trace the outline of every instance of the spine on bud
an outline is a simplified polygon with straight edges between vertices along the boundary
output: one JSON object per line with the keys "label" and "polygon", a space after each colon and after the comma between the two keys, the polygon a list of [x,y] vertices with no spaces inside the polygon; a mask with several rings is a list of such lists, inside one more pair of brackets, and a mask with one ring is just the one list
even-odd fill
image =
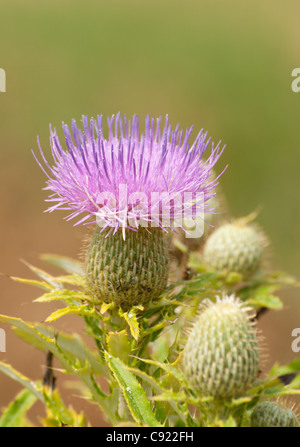
{"label": "spine on bud", "polygon": [[255,408],[252,413],[251,418],[251,426],[254,427],[299,427],[299,423],[296,414],[290,409],[283,405],[278,404],[274,402],[260,402]]}
{"label": "spine on bud", "polygon": [[220,272],[237,272],[245,276],[252,274],[259,268],[262,260],[263,250],[262,237],[253,227],[248,225],[241,219],[232,223],[223,225],[214,231],[209,237],[205,245],[203,253],[204,261],[210,268]]}
{"label": "spine on bud", "polygon": [[126,229],[126,237],[125,241],[121,230],[109,235],[105,231],[101,233],[101,228],[97,227],[89,245],[86,256],[86,273],[87,283],[90,293],[95,297],[95,303],[109,303],[113,302],[124,310],[130,309],[134,305],[145,305],[150,301],[158,298],[167,285],[169,266],[169,255],[165,233],[159,228],[141,228],[136,231]]}
{"label": "spine on bud", "polygon": [[183,359],[186,377],[196,391],[203,395],[218,398],[227,398],[239,396],[244,393],[257,377],[259,369],[259,352],[257,336],[248,312],[249,308],[243,306],[241,302],[233,296],[226,296],[214,303],[208,300],[206,305],[200,314],[189,336],[184,350]]}

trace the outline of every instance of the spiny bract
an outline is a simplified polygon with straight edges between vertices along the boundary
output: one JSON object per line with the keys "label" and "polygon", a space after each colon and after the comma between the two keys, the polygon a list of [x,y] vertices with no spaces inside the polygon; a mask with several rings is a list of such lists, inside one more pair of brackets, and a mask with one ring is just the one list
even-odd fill
{"label": "spiny bract", "polygon": [[299,423],[297,418],[294,412],[290,409],[278,404],[274,402],[260,402],[255,408],[252,413],[251,418],[251,426],[254,427],[299,427]]}
{"label": "spiny bract", "polygon": [[128,309],[135,305],[145,305],[151,300],[157,299],[167,285],[169,266],[169,256],[165,232],[158,228],[153,228],[149,231],[143,227],[136,231],[127,231],[125,241],[121,231],[109,235],[101,233],[101,229],[97,226],[86,255],[86,271],[88,286],[96,302],[113,302],[124,310]]}
{"label": "spiny bract", "polygon": [[243,394],[256,378],[259,370],[259,350],[256,332],[248,312],[250,308],[243,306],[238,299],[232,296],[225,296],[221,299],[217,299],[216,303],[207,300],[206,305],[196,321],[185,346],[183,357],[184,370],[187,378],[193,388],[204,395],[222,398],[234,397]]}
{"label": "spiny bract", "polygon": [[263,252],[262,241],[258,232],[251,226],[245,224],[243,220],[237,220],[235,222],[223,225],[214,231],[209,237],[205,245],[203,253],[204,261],[207,265],[217,271],[233,272],[237,272],[246,276],[256,271],[261,263]]}

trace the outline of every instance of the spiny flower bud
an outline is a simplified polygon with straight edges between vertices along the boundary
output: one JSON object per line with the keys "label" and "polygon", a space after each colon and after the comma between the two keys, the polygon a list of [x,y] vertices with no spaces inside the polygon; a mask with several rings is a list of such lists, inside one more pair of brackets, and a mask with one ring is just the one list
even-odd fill
{"label": "spiny flower bud", "polygon": [[126,230],[126,237],[124,241],[122,231],[118,230],[115,234],[107,235],[105,231],[101,233],[101,228],[97,227],[88,248],[86,258],[86,274],[89,291],[94,297],[96,303],[104,302],[108,303],[113,302],[124,310],[129,309],[135,305],[145,305],[151,300],[157,299],[167,285],[169,266],[169,256],[166,238],[164,232],[159,228],[141,228],[136,231]]}
{"label": "spiny flower bud", "polygon": [[246,224],[245,220],[239,219],[232,223],[222,225],[210,235],[205,245],[203,253],[204,261],[207,265],[217,271],[232,272],[237,272],[246,276],[256,271],[261,263],[263,252],[263,247],[261,235],[253,227]]}
{"label": "spiny flower bud", "polygon": [[296,414],[292,410],[281,404],[273,402],[260,402],[254,409],[251,416],[251,426],[254,427],[299,427],[299,423]]}
{"label": "spiny flower bud", "polygon": [[248,312],[249,308],[244,306],[238,299],[231,295],[222,298],[213,303],[209,300],[203,303],[203,308],[188,338],[183,355],[184,371],[193,388],[202,394],[218,398],[226,398],[238,396],[244,393],[257,377],[259,369],[259,352],[257,336]]}

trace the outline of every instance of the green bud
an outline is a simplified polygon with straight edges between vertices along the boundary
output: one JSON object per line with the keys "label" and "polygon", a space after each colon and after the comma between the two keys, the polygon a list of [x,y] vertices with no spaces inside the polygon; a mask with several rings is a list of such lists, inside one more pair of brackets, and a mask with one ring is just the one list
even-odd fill
{"label": "green bud", "polygon": [[159,228],[140,228],[136,231],[126,229],[126,237],[124,241],[122,230],[118,230],[115,234],[108,234],[108,230],[101,233],[101,228],[97,226],[86,254],[86,275],[89,292],[95,297],[95,303],[114,303],[123,310],[127,310],[136,305],[145,305],[151,300],[157,299],[166,287],[168,278],[169,266],[169,253],[165,233]]}
{"label": "green bud", "polygon": [[259,368],[259,353],[258,342],[255,329],[248,313],[249,309],[232,295],[217,299],[216,304],[208,300],[203,303],[203,308],[189,336],[184,350],[183,359],[185,374],[192,387],[202,395],[218,398],[226,398],[240,396],[252,385],[258,374]]}
{"label": "green bud", "polygon": [[278,404],[274,402],[260,402],[254,409],[251,415],[251,426],[254,427],[299,427],[299,423],[296,414],[292,410],[288,408],[283,405]]}
{"label": "green bud", "polygon": [[224,224],[213,232],[208,238],[203,251],[204,262],[210,267],[219,272],[237,272],[246,276],[256,271],[261,264],[263,252],[263,247],[261,235],[253,227],[248,225],[241,219],[229,224]]}

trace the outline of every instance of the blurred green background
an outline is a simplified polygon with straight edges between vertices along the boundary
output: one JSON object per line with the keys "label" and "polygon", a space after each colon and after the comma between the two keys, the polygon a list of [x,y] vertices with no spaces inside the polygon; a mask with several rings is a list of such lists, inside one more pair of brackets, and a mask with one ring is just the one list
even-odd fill
{"label": "blurred green background", "polygon": [[[84,228],[73,228],[71,223],[65,222],[63,212],[43,213],[46,207],[45,178],[33,159],[31,149],[37,149],[36,136],[40,136],[45,153],[49,156],[49,122],[59,130],[62,122],[70,123],[73,118],[80,120],[83,113],[92,116],[102,113],[106,116],[119,111],[128,115],[138,113],[143,121],[147,113],[154,117],[168,114],[172,124],[184,127],[194,124],[196,130],[204,127],[216,142],[220,140],[228,146],[218,165],[219,170],[229,163],[221,183],[232,213],[235,217],[247,214],[261,204],[262,208],[258,221],[271,239],[271,259],[274,267],[286,270],[300,278],[299,233],[300,217],[299,196],[300,184],[300,95],[291,91],[292,69],[300,66],[300,5],[298,1],[235,0],[219,1],[166,0],[48,1],[0,1],[0,67],[6,70],[8,92],[0,94],[1,255],[0,270],[3,274],[31,277],[20,258],[45,268],[38,258],[40,253],[56,253],[76,257],[80,251]],[[284,311],[265,314],[260,322],[269,352],[265,368],[276,362],[284,363],[298,357],[291,349],[291,330],[300,326],[299,290],[287,290],[280,293],[286,305]],[[1,277],[0,312],[40,322],[49,314],[49,306],[31,303],[39,292]],[[0,360],[6,360],[35,380],[43,374],[44,355],[33,350],[6,329],[7,335],[7,353],[0,353]],[[0,379],[0,407],[7,404],[19,387],[1,374]],[[60,324],[66,330],[76,330],[78,322],[67,319]],[[99,412],[88,415],[93,424],[102,424]],[[81,400],[72,397],[75,407],[85,407]]]}

